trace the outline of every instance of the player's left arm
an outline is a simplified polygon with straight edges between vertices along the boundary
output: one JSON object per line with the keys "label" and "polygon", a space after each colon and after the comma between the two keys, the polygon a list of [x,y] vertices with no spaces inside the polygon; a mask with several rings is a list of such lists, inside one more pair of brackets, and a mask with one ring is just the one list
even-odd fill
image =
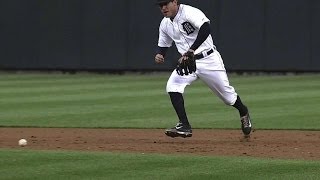
{"label": "player's left arm", "polygon": [[205,22],[201,27],[199,30],[198,34],[196,39],[190,48],[190,49],[194,51],[207,39],[210,34],[211,31],[210,28],[209,22]]}
{"label": "player's left arm", "polygon": [[197,37],[193,44],[191,45],[190,50],[193,51],[191,50],[195,51],[207,38],[210,34],[210,21],[202,11],[196,8],[191,8],[189,9],[188,9],[187,17],[186,17],[191,24],[196,28],[199,29]]}

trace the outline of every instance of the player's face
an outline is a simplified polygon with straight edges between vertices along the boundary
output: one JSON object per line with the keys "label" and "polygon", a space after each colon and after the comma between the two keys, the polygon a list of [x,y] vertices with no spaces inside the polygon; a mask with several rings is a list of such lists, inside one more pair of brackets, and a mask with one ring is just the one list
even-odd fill
{"label": "player's face", "polygon": [[159,4],[159,7],[163,15],[168,18],[172,17],[173,19],[177,13],[178,9],[177,0],[172,0],[174,1],[166,2]]}

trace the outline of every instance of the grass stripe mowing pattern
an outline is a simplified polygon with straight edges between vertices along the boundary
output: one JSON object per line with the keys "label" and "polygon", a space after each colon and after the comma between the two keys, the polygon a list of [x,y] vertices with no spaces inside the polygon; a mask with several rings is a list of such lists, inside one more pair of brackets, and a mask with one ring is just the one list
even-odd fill
{"label": "grass stripe mowing pattern", "polygon": [[[114,128],[163,128],[174,125],[177,120],[175,113],[171,106],[170,100],[165,91],[165,86],[169,74],[146,74],[142,75],[136,74],[117,75],[101,74],[89,74],[81,73],[72,75],[68,74],[33,74],[24,73],[20,74],[0,74],[0,107],[2,111],[0,115],[0,126],[62,127],[91,127]],[[319,129],[318,117],[320,117],[320,92],[320,75],[261,76],[242,76],[230,75],[230,81],[250,109],[254,124],[257,129]],[[223,104],[201,81],[197,81],[191,87],[187,87],[185,95],[185,101],[190,121],[194,128],[239,128],[238,113],[234,108]]]}

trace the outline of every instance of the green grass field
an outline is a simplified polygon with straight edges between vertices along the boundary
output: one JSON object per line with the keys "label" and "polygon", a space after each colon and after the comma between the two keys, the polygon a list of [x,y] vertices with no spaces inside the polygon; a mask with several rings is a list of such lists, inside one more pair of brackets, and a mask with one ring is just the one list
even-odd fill
{"label": "green grass field", "polygon": [[263,179],[267,180],[274,179],[288,180],[297,179],[319,179],[319,172],[320,162],[297,161],[244,158],[214,157],[188,156],[153,155],[147,154],[86,153],[80,152],[62,152],[40,151],[10,151],[0,150],[0,169],[1,179],[43,180],[72,179],[76,180],[83,179],[131,179],[135,180],[148,179],[205,179]]}
{"label": "green grass field", "polygon": [[[0,126],[5,127],[72,127],[95,128],[164,128],[174,125],[177,119],[165,90],[165,86],[169,73],[139,75],[135,74],[118,75],[81,73],[72,75],[68,74],[38,74],[27,73],[13,74],[1,73],[0,78]],[[35,151],[11,150],[0,148],[0,179],[148,179],[320,179],[320,161],[275,160],[265,159],[222,157],[186,156],[139,154],[125,154],[54,151]],[[230,81],[250,110],[254,125],[256,129],[293,129],[320,130],[320,74],[307,75],[269,76],[244,76],[230,75]],[[186,89],[185,102],[190,121],[194,128],[217,128],[230,129],[239,128],[238,112],[233,108],[225,105],[200,81],[198,81]]]}

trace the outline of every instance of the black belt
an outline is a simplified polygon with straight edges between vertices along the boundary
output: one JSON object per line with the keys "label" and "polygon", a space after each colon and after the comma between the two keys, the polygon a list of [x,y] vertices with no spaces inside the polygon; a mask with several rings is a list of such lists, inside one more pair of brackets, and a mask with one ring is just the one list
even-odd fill
{"label": "black belt", "polygon": [[[204,55],[201,53],[194,55],[195,59],[200,59],[204,58]],[[215,51],[212,49],[206,52],[207,56],[213,53]]]}

